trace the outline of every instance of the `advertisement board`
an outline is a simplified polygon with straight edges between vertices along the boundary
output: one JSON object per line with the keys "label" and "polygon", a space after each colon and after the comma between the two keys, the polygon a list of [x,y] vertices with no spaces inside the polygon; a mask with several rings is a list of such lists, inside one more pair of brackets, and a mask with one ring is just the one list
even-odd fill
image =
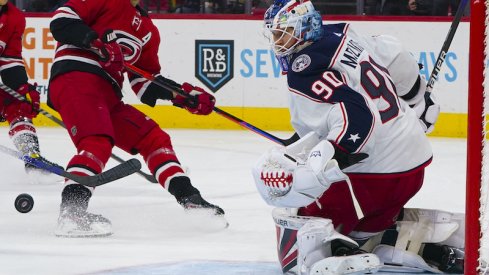
{"label": "advertisement board", "polygon": [[[194,20],[189,19],[153,19],[160,32],[161,40],[159,52],[159,60],[162,67],[162,75],[178,82],[188,82],[205,88],[215,94],[218,106],[256,126],[272,130],[291,130],[288,119],[286,77],[281,74],[280,67],[263,34],[262,24],[261,20],[241,20],[219,19]],[[469,22],[461,22],[446,58],[438,80],[434,88],[434,92],[442,107],[442,114],[433,135],[444,136],[463,136],[466,126],[468,74],[468,48]],[[351,26],[359,33],[366,35],[388,34],[397,37],[422,65],[421,73],[428,79],[451,22],[391,21],[350,21]],[[56,43],[49,31],[49,18],[31,16],[28,20],[23,42],[25,63],[29,77],[39,85],[45,103],[50,67],[53,61]],[[226,129],[239,127],[215,115],[208,119],[188,115],[182,111],[175,111],[168,102],[158,101],[158,106],[154,109],[143,106],[133,94],[128,83],[125,83],[124,93],[126,102],[138,106],[165,127],[219,128]],[[324,23],[337,23],[331,20]],[[168,121],[168,115],[174,119]]]}

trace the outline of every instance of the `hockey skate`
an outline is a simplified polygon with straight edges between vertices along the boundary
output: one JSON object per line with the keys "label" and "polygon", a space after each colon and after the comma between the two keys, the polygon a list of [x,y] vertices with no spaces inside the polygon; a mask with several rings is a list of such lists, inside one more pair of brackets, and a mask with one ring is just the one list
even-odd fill
{"label": "hockey skate", "polygon": [[[30,182],[36,184],[42,184],[61,182],[64,179],[58,175],[54,174],[28,163],[25,163],[25,171],[28,177]],[[30,155],[30,156],[38,159],[43,162],[61,169],[64,170],[64,168],[55,163],[51,162],[38,154]]]}
{"label": "hockey skate", "polygon": [[225,214],[224,210],[218,206],[211,204],[202,198],[200,194],[198,193],[183,197],[181,199],[177,200],[180,205],[182,205],[186,212],[190,226],[197,228],[202,231],[215,232],[213,231],[221,230],[226,228],[230,225],[225,218],[224,214]]}
{"label": "hockey skate", "polygon": [[67,184],[63,190],[62,195],[62,200],[60,210],[60,215],[58,219],[58,223],[54,233],[59,237],[77,238],[90,237],[102,237],[109,236],[113,234],[111,222],[105,217],[87,212],[89,200],[92,194],[88,188],[78,184]]}
{"label": "hockey skate", "polygon": [[[13,143],[19,152],[26,156],[33,158],[36,158],[46,163],[63,169],[62,167],[49,161],[40,155],[40,147],[36,131],[31,119],[20,117],[11,122],[10,126],[9,135]],[[61,177],[27,163],[25,165],[25,170],[30,182],[34,184],[40,184],[55,183],[63,180]]]}
{"label": "hockey skate", "polygon": [[71,207],[67,207],[61,209],[57,226],[54,233],[58,237],[78,238],[89,237],[105,237],[113,234],[111,223],[109,220],[101,215],[92,214],[84,210]]}
{"label": "hockey skate", "polygon": [[225,213],[223,209],[218,206],[211,204],[202,198],[200,194],[199,193],[187,196],[185,196],[178,200],[178,203],[183,206],[185,210],[193,210],[197,209],[206,210],[212,210],[214,215],[219,216],[223,216]]}
{"label": "hockey skate", "polygon": [[451,273],[462,274],[464,271],[464,262],[465,254],[463,250],[461,249],[446,245],[432,244],[426,244],[423,255],[424,260],[428,263],[437,267],[441,271],[447,273]]}

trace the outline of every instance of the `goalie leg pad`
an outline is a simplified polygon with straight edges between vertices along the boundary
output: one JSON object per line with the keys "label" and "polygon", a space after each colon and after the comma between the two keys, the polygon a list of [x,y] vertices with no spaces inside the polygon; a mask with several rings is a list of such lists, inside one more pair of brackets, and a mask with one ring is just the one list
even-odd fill
{"label": "goalie leg pad", "polygon": [[453,213],[439,210],[429,209],[405,208],[403,214],[402,223],[410,225],[414,227],[417,223],[423,222],[428,223],[430,228],[429,234],[426,234],[421,241],[424,243],[440,243],[455,247],[461,248],[465,247],[464,243],[465,229],[465,215],[462,213]]}
{"label": "goalie leg pad", "polygon": [[315,263],[311,268],[309,275],[336,275],[358,273],[364,274],[365,273],[376,273],[382,266],[379,258],[375,254],[368,253],[364,254],[360,254],[348,256],[334,257],[329,257]]}
{"label": "goalie leg pad", "polygon": [[276,225],[277,233],[277,250],[283,273],[292,274],[309,274],[310,267],[316,262],[321,260],[327,257],[331,257],[334,253],[332,244],[335,242],[335,247],[345,247],[349,249],[355,249],[359,247],[356,242],[349,238],[336,232],[331,221],[323,218],[298,216],[296,209],[275,208],[272,213]]}
{"label": "goalie leg pad", "polygon": [[382,269],[382,271],[399,272],[408,272],[409,269],[412,272],[420,272],[443,273],[436,268],[430,266],[426,262],[422,257],[415,253],[408,251],[396,248],[392,246],[386,245],[379,245],[372,251],[385,265]]}
{"label": "goalie leg pad", "polygon": [[280,264],[282,268],[282,272],[285,274],[298,274],[297,263],[298,250],[297,245],[297,231],[311,218],[307,217],[296,216],[296,209],[273,208],[272,215],[274,220],[277,234],[277,251]]}
{"label": "goalie leg pad", "polygon": [[[460,262],[463,261],[464,255],[463,251],[464,243],[465,226],[463,214],[446,212],[438,210],[407,208],[403,212],[402,219],[397,222],[397,227],[398,235],[394,246],[382,244],[376,247],[373,251],[389,268],[397,271],[410,272],[405,269],[427,271],[435,273],[441,273],[438,269],[426,263],[425,258],[436,266],[443,270],[462,270]],[[437,251],[436,247],[443,248],[449,252],[454,251],[452,257],[446,261],[442,261],[444,253],[450,255],[444,251]],[[399,268],[392,266],[394,265],[400,266]]]}
{"label": "goalie leg pad", "polygon": [[312,266],[316,263],[326,258],[334,256],[335,252],[332,247],[333,241],[341,241],[341,247],[345,247],[349,250],[358,248],[358,244],[356,242],[349,238],[336,232],[331,220],[320,218],[311,218],[300,228],[297,235],[298,255],[298,268],[301,274],[308,275]]}

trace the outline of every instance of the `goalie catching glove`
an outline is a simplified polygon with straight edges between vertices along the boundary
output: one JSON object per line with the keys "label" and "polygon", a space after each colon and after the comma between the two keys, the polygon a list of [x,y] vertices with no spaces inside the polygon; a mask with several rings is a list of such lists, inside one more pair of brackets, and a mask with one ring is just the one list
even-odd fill
{"label": "goalie catching glove", "polygon": [[211,113],[215,105],[215,97],[211,94],[207,92],[203,89],[185,82],[181,86],[182,91],[186,94],[185,96],[178,94],[171,100],[174,106],[186,109],[188,111],[193,114],[203,115],[207,115]]}
{"label": "goalie catching glove", "polygon": [[328,140],[323,140],[311,149],[305,162],[293,158],[285,153],[287,149],[281,148],[274,148],[260,157],[253,169],[253,174],[256,186],[260,194],[267,204],[279,207],[292,207],[296,208],[306,206],[314,202],[329,188],[332,183],[343,181],[348,178],[340,169],[336,160],[333,159],[335,151],[333,146]]}

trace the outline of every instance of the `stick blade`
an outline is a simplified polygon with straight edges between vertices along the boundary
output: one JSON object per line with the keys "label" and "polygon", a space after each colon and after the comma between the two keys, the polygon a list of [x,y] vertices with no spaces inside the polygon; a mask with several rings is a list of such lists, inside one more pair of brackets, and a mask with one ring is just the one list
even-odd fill
{"label": "stick blade", "polygon": [[116,166],[97,175],[93,176],[81,176],[70,174],[66,178],[70,178],[79,183],[91,187],[95,187],[117,180],[130,175],[139,171],[142,166],[140,161],[134,158],[122,163]]}

